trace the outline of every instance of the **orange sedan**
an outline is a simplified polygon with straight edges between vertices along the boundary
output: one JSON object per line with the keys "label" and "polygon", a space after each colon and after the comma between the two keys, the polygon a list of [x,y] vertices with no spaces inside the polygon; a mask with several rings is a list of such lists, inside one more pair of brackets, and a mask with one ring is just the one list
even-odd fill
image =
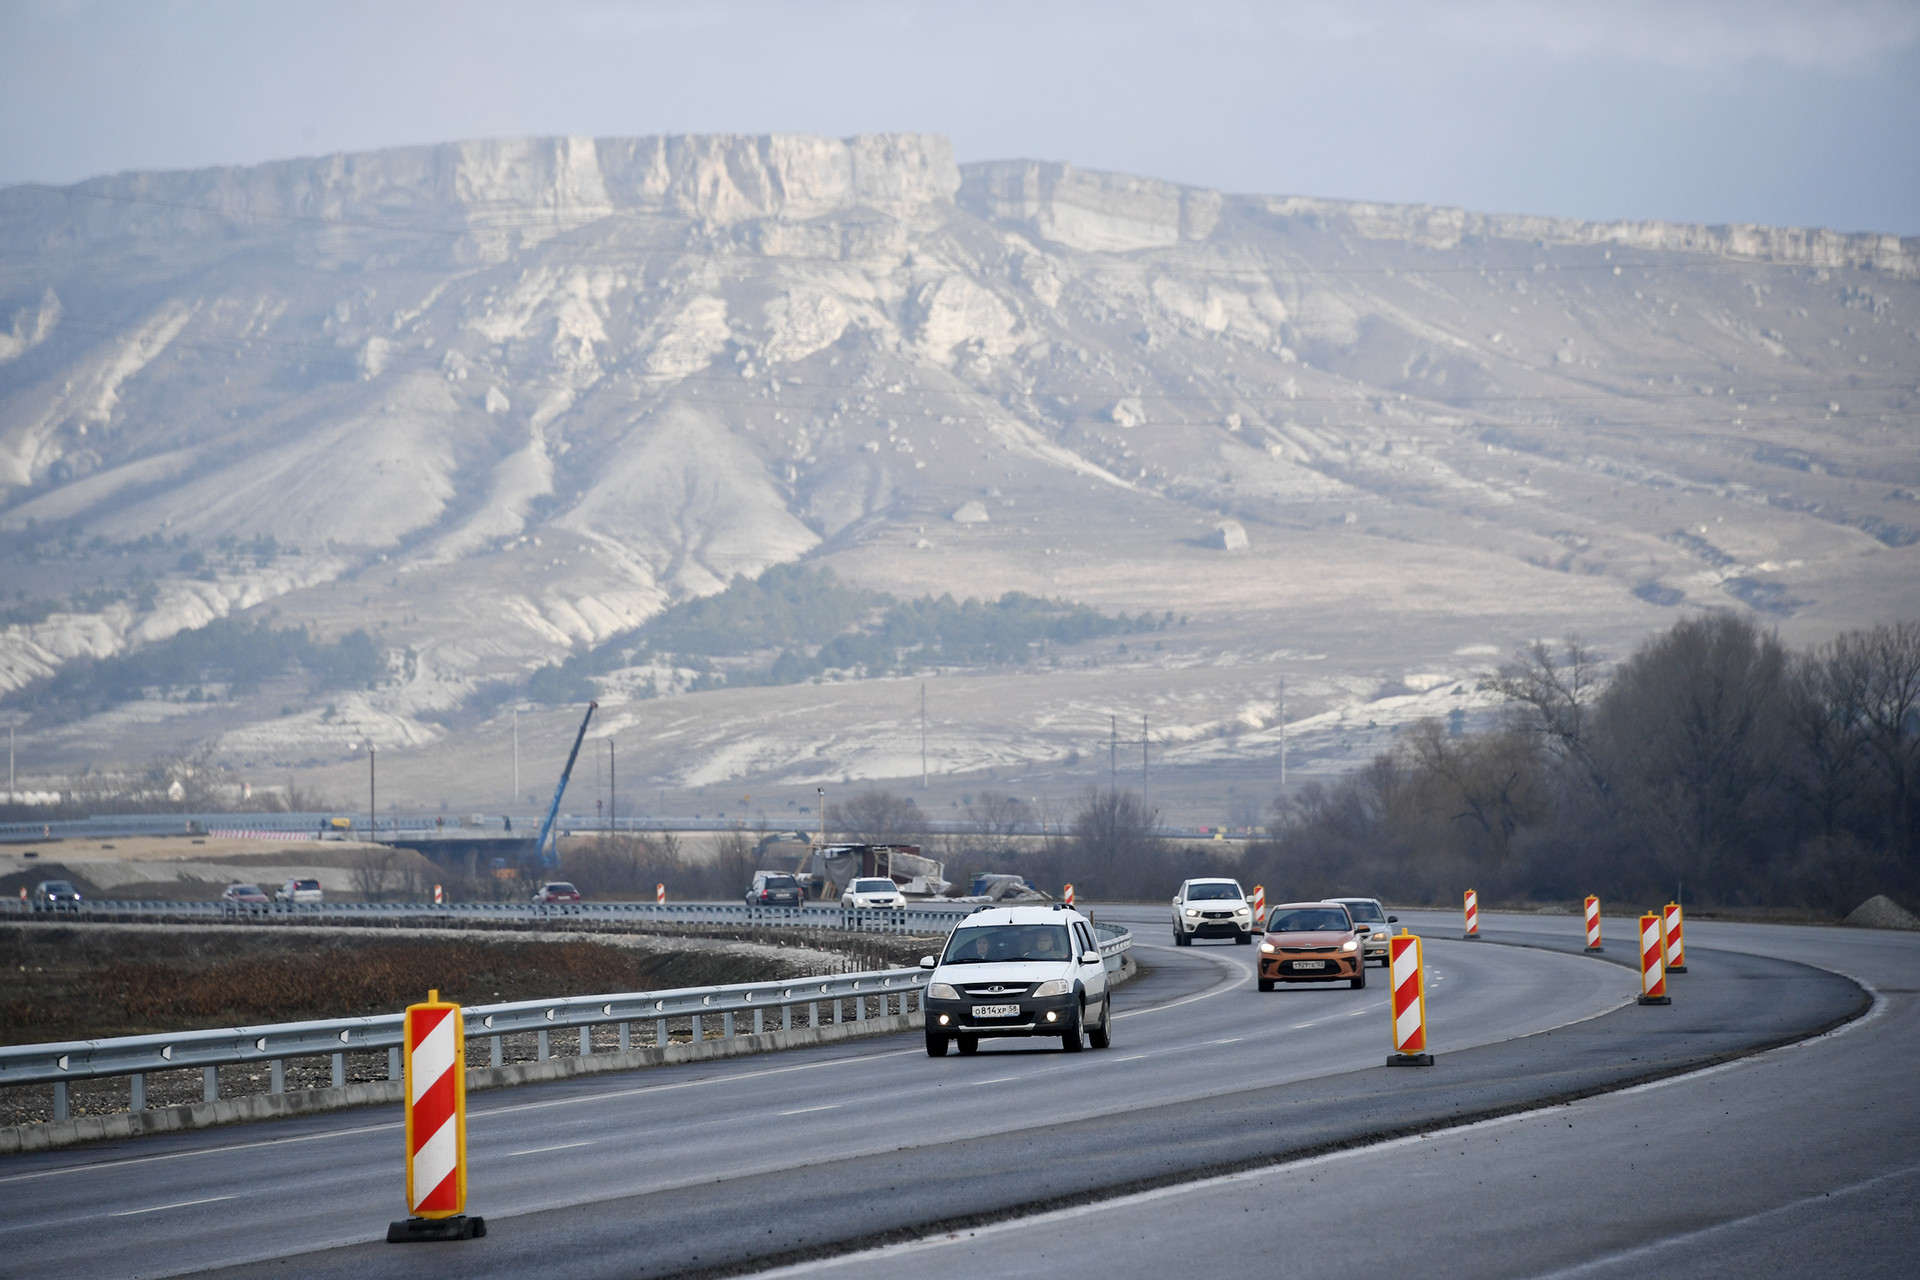
{"label": "orange sedan", "polygon": [[1274,907],[1269,914],[1265,936],[1259,947],[1258,987],[1261,992],[1272,991],[1276,983],[1347,980],[1355,990],[1366,987],[1364,953],[1359,933],[1345,906],[1319,902],[1285,904]]}

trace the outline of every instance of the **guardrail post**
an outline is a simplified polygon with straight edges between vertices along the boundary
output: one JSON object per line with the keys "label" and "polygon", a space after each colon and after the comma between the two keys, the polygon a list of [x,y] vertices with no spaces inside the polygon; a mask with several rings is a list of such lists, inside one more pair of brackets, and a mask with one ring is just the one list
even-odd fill
{"label": "guardrail post", "polygon": [[582,1025],[579,1030],[580,1056],[590,1056],[593,1052],[591,1027],[587,1025]]}
{"label": "guardrail post", "polygon": [[668,1020],[664,1017],[656,1020],[654,1046],[663,1049],[670,1043]]}
{"label": "guardrail post", "polygon": [[70,1110],[69,1087],[66,1081],[55,1081],[54,1086],[54,1120],[63,1121],[70,1118]]}
{"label": "guardrail post", "polygon": [[146,1088],[145,1073],[135,1072],[130,1075],[130,1083],[131,1089],[129,1110],[134,1111],[140,1111],[146,1109]]}
{"label": "guardrail post", "polygon": [[760,1008],[755,1008],[753,1012],[753,1034],[757,1036],[764,1033],[764,1010]]}
{"label": "guardrail post", "polygon": [[732,1039],[735,1035],[735,1014],[730,1010],[723,1013],[723,1038]]}
{"label": "guardrail post", "polygon": [[498,1034],[489,1037],[490,1047],[490,1066],[497,1068],[503,1065],[503,1044],[502,1037]]}
{"label": "guardrail post", "polygon": [[342,1088],[346,1085],[344,1053],[333,1053],[331,1057],[331,1082],[333,1088]]}
{"label": "guardrail post", "polygon": [[783,1004],[781,1009],[782,1017],[782,1031],[788,1031],[793,1029],[793,1006],[789,1004]]}
{"label": "guardrail post", "polygon": [[624,1021],[618,1024],[619,1040],[619,1048],[622,1053],[630,1052],[631,1046],[630,1023]]}
{"label": "guardrail post", "polygon": [[844,1014],[844,1002],[837,996],[832,999],[832,1020],[835,1025],[841,1024],[845,1021]]}
{"label": "guardrail post", "polygon": [[691,1041],[695,1044],[703,1043],[704,1037],[703,1017],[698,1014],[693,1014],[691,1021]]}
{"label": "guardrail post", "polygon": [[215,1103],[219,1097],[218,1067],[214,1066],[208,1066],[203,1069],[203,1100],[207,1103]]}
{"label": "guardrail post", "polygon": [[538,1045],[537,1056],[540,1061],[547,1061],[550,1055],[550,1039],[548,1029],[542,1028],[537,1032]]}
{"label": "guardrail post", "polygon": [[820,1018],[820,1006],[818,1001],[813,1001],[808,1004],[809,1015],[808,1023],[809,1028],[817,1028],[821,1025]]}
{"label": "guardrail post", "polygon": [[402,1066],[401,1049],[397,1046],[388,1048],[388,1080],[400,1080],[402,1076]]}
{"label": "guardrail post", "polygon": [[284,1059],[276,1058],[271,1061],[270,1068],[270,1091],[277,1094],[285,1092],[285,1064]]}
{"label": "guardrail post", "polygon": [[857,994],[854,998],[855,1022],[864,1022],[867,1017],[867,996]]}

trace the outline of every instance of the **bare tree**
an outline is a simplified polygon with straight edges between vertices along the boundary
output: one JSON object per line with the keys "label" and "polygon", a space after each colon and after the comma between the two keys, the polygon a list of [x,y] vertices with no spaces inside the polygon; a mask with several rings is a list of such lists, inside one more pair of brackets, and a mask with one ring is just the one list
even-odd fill
{"label": "bare tree", "polygon": [[1575,636],[1569,634],[1557,655],[1545,641],[1537,640],[1519,652],[1514,661],[1503,666],[1487,683],[1513,707],[1518,725],[1570,766],[1574,777],[1600,794],[1605,792],[1606,781],[1593,756],[1590,740],[1591,709],[1602,687],[1602,672],[1598,657]]}
{"label": "bare tree", "polygon": [[1912,859],[1915,849],[1915,800],[1920,788],[1920,667],[1920,624],[1907,622],[1840,637],[1834,645],[1836,657],[1858,672],[1863,694],[1860,711],[1867,753],[1882,776],[1890,846],[1904,859]]}
{"label": "bare tree", "polygon": [[1524,826],[1541,822],[1550,814],[1538,765],[1528,735],[1510,731],[1453,739],[1439,721],[1430,719],[1417,723],[1405,747],[1415,765],[1446,793],[1438,798],[1452,821],[1470,828],[1487,861],[1496,869],[1505,864],[1514,836]]}
{"label": "bare tree", "polygon": [[355,891],[367,902],[377,902],[385,899],[393,879],[395,857],[391,849],[364,849],[356,855],[350,868],[351,880]]}
{"label": "bare tree", "polygon": [[859,843],[882,844],[903,842],[925,830],[926,822],[922,812],[912,798],[898,796],[885,790],[871,790],[855,795],[845,802],[829,804],[826,815],[829,828]]}
{"label": "bare tree", "polygon": [[1029,804],[1015,796],[993,792],[982,792],[964,808],[970,830],[976,838],[975,847],[988,854],[996,855],[1015,849],[1017,834],[1034,824],[1033,810]]}
{"label": "bare tree", "polygon": [[1071,823],[1070,852],[1076,862],[1088,868],[1091,893],[1106,897],[1153,898],[1168,890],[1163,843],[1156,832],[1158,812],[1148,808],[1138,791],[1104,788],[1088,788]]}

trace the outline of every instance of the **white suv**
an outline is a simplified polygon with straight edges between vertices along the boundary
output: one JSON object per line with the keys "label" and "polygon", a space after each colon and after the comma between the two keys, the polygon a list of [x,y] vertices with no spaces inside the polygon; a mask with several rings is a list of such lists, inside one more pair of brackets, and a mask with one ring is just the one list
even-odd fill
{"label": "white suv", "polygon": [[1175,944],[1189,946],[1194,938],[1232,938],[1238,945],[1250,945],[1257,930],[1250,905],[1236,880],[1210,878],[1185,881],[1172,901],[1172,920]]}
{"label": "white suv", "polygon": [[1050,907],[984,908],[965,918],[949,937],[941,958],[923,957],[920,967],[932,970],[926,996],[926,1049],[930,1057],[944,1056],[951,1042],[964,1054],[973,1054],[986,1037],[1058,1037],[1067,1052],[1081,1051],[1083,1035],[1095,1050],[1110,1047],[1111,1014],[1106,970],[1090,919],[1060,903]]}
{"label": "white suv", "polygon": [[907,904],[905,898],[894,881],[885,877],[863,877],[852,880],[840,897],[840,906],[847,909],[892,908],[904,908]]}
{"label": "white suv", "polygon": [[275,894],[276,901],[297,904],[317,904],[323,900],[323,891],[320,882],[313,878],[291,878],[284,881]]}

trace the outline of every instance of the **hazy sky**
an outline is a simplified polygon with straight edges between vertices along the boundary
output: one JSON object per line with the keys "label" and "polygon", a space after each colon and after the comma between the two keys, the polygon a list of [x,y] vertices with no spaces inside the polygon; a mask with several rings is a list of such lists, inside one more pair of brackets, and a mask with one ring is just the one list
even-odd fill
{"label": "hazy sky", "polygon": [[892,0],[624,4],[583,0],[338,0],[332,3],[0,0],[0,182],[65,181],[119,169],[196,167],[477,136],[560,133],[931,131],[950,135],[961,160],[1033,156],[1235,190],[1454,204],[1485,211],[1793,224],[1920,234],[1920,3],[1631,2],[1475,3],[914,3]]}

